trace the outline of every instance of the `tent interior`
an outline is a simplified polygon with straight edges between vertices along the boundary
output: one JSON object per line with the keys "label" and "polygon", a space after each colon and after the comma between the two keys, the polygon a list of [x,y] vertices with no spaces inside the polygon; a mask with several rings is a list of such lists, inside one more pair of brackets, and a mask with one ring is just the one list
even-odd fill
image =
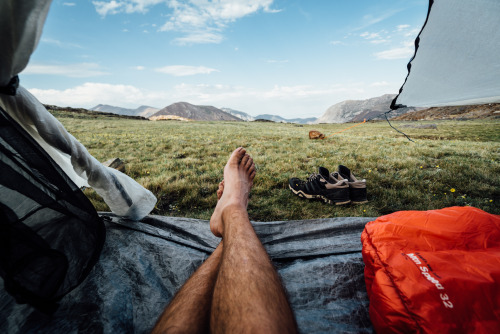
{"label": "tent interior", "polygon": [[[162,310],[186,280],[214,250],[220,240],[210,233],[208,221],[148,215],[156,203],[155,196],[125,174],[104,166],[91,155],[34,96],[19,84],[18,74],[25,68],[38,42],[51,0],[5,0],[0,3],[0,42],[3,47],[0,57],[0,240],[0,331],[5,333],[110,332],[150,332]],[[374,297],[367,292],[363,246],[360,238],[368,223],[378,218],[346,217],[340,218],[267,222],[251,222],[282,279],[301,333],[361,333],[374,331],[371,306]],[[415,42],[415,53],[408,66],[408,75],[391,107],[479,104],[500,102],[500,32],[500,7],[499,1],[430,0],[427,19]],[[113,212],[98,214],[81,190],[81,186],[91,186],[105,201]],[[500,321],[500,289],[496,288],[490,298],[492,309],[487,329],[498,329]],[[500,279],[496,270],[491,282],[499,287]],[[499,240],[489,244],[498,254]],[[490,218],[493,225],[500,230],[498,218]],[[425,321],[413,315],[415,323]]]}

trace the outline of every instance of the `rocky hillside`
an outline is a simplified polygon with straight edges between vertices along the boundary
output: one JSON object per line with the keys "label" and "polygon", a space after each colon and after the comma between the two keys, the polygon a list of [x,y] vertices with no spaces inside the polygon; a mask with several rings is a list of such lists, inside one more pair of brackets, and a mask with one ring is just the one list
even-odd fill
{"label": "rocky hillside", "polygon": [[147,118],[151,116],[160,110],[161,109],[153,107],[147,106],[141,106],[136,109],[135,109],[138,113],[139,116],[145,117]]}
{"label": "rocky hillside", "polygon": [[82,108],[62,107],[51,105],[44,104],[44,107],[56,117],[62,116],[60,117],[82,118],[89,119],[102,117],[109,118],[133,119],[138,120],[147,120],[149,119],[141,116],[118,115],[114,113],[98,111],[93,110],[89,110]]}
{"label": "rocky hillside", "polygon": [[493,104],[459,106],[434,107],[409,113],[393,118],[395,120],[437,120],[441,119],[446,120],[463,120],[481,118],[500,118],[500,103],[493,103]]}
{"label": "rocky hillside", "polygon": [[120,115],[133,116],[139,116],[148,118],[160,109],[148,106],[141,106],[135,109],[130,109],[107,105],[100,104],[90,109],[91,110],[95,111],[111,113]]}
{"label": "rocky hillside", "polygon": [[151,116],[152,117],[164,115],[173,115],[185,118],[192,120],[209,121],[241,121],[241,119],[239,118],[212,106],[203,106],[193,105],[186,102],[179,102],[170,105],[160,110]]}
{"label": "rocky hillside", "polygon": [[244,112],[236,110],[229,108],[219,108],[223,111],[239,118],[245,121],[254,121],[255,119],[254,117]]}
{"label": "rocky hillside", "polygon": [[[362,121],[365,119],[383,119],[383,113],[390,110],[390,105],[396,94],[386,94],[381,96],[364,100],[346,100],[329,107],[323,115],[317,119],[314,123],[334,123],[357,122]],[[423,108],[413,108],[403,108],[393,111],[389,115],[389,117],[394,117],[413,111],[418,110]]]}
{"label": "rocky hillside", "polygon": [[152,116],[148,119],[150,120],[153,121],[164,121],[162,120],[169,121],[190,121],[189,119],[174,115],[160,115],[158,116]]}

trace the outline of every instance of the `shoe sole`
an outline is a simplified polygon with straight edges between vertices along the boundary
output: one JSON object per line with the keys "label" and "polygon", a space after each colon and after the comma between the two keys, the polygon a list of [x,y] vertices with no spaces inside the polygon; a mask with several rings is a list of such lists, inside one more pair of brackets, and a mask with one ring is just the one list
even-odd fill
{"label": "shoe sole", "polygon": [[352,201],[349,200],[341,202],[335,202],[332,200],[331,200],[324,196],[320,195],[311,195],[307,194],[300,190],[297,191],[295,190],[289,185],[290,190],[299,197],[309,199],[320,199],[324,201],[324,202],[328,204],[343,205],[348,204]]}

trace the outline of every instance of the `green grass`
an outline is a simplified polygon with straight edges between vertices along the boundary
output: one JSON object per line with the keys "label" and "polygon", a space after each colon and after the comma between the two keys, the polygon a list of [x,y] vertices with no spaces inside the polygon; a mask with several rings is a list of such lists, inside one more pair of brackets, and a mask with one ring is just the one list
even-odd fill
{"label": "green grass", "polygon": [[[242,145],[252,155],[258,169],[250,199],[249,214],[252,220],[265,221],[347,216],[378,216],[401,210],[427,210],[459,205],[469,205],[500,215],[500,120],[448,121],[426,122],[436,124],[438,129],[422,129],[400,128],[416,141],[411,142],[395,131],[385,122],[367,123],[322,140],[309,140],[308,131],[314,129],[328,135],[350,126],[345,124],[304,125],[251,122],[181,122],[173,121],[153,122],[102,117],[71,117],[59,112],[58,118],[72,134],[86,146],[91,154],[101,162],[117,156],[126,162],[126,173],[155,194],[159,200],[152,214],[209,219],[216,202],[216,188],[222,177],[223,167],[233,149]],[[362,205],[334,206],[298,198],[288,188],[288,179],[292,177],[306,178],[321,165],[335,171],[339,163],[348,166],[358,178],[366,178],[369,203]],[[93,190],[88,189],[84,191],[98,211],[110,210]],[[394,122],[396,128],[412,122]]]}

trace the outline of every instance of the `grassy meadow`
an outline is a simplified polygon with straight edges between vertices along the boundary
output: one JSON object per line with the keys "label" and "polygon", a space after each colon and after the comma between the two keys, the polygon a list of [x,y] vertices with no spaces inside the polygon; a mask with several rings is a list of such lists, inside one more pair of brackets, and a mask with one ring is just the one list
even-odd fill
{"label": "grassy meadow", "polygon": [[[258,168],[249,205],[250,220],[261,221],[286,220],[349,216],[375,217],[401,210],[421,210],[470,205],[491,213],[500,214],[500,120],[393,122],[395,126],[410,136],[416,142],[411,142],[395,131],[384,121],[364,124],[334,135],[324,140],[309,140],[308,131],[317,130],[328,136],[351,125],[345,124],[302,125],[261,122],[211,122],[145,121],[60,112],[53,112],[70,132],[85,145],[91,154],[102,162],[117,157],[126,162],[126,173],[155,194],[159,200],[152,214],[208,219],[216,203],[216,189],[222,177],[223,167],[233,149],[242,145],[251,154]],[[292,177],[306,178],[321,165],[334,172],[340,163],[349,167],[358,178],[366,178],[369,203],[361,205],[334,206],[297,197],[288,189],[288,179]],[[103,200],[90,189],[84,191],[98,211],[109,211]],[[435,123],[438,129],[424,129],[403,127],[408,124],[422,124]]]}

